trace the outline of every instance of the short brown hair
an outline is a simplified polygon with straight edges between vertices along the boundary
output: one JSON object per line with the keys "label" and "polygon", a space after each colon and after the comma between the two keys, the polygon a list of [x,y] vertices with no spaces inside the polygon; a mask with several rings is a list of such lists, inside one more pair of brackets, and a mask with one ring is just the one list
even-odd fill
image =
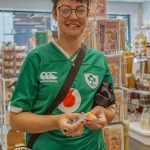
{"label": "short brown hair", "polygon": [[[53,4],[53,8],[56,9],[57,5],[57,3],[61,0],[51,0]],[[78,2],[87,2],[87,7],[89,7],[89,5],[92,0],[75,0]],[[72,0],[72,1],[73,1],[74,0]]]}

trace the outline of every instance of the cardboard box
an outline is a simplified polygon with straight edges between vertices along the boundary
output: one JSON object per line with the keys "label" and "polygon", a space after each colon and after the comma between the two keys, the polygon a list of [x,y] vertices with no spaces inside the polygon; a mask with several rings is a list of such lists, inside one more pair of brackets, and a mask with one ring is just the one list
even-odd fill
{"label": "cardboard box", "polygon": [[96,37],[97,49],[101,51],[114,51],[125,50],[125,29],[124,20],[120,19],[102,19],[97,21],[97,28],[100,32],[100,34],[97,33]]}

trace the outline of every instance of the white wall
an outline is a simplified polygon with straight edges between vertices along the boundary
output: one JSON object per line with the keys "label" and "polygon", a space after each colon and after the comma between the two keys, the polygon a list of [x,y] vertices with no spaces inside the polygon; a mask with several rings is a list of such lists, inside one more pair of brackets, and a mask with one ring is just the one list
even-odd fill
{"label": "white wall", "polygon": [[143,16],[143,24],[149,24],[150,26],[150,11],[147,10],[150,10],[150,2],[145,2],[143,5],[143,13],[144,11]]}
{"label": "white wall", "polygon": [[131,36],[131,40],[132,42],[135,36],[136,36],[137,32],[135,29],[139,23],[140,25],[142,21],[142,15],[141,17],[140,11],[142,10],[142,6],[141,3],[137,3],[129,2],[131,3],[123,2],[107,2],[107,10],[109,14],[121,14],[130,15],[130,33],[129,33]]}
{"label": "white wall", "polygon": [[149,27],[149,29],[144,29],[141,31],[145,36],[146,34],[147,40],[147,42],[150,43],[150,6],[150,2],[147,2],[143,3],[143,18],[142,23],[147,26]]}

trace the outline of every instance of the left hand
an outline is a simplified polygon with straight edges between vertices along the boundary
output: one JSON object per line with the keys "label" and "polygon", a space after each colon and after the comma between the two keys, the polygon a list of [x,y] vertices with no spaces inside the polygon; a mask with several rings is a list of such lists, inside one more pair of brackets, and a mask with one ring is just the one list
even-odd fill
{"label": "left hand", "polygon": [[105,114],[105,108],[101,106],[98,106],[94,107],[91,111],[91,113],[97,117],[97,119],[87,119],[86,126],[92,130],[102,129],[107,123],[107,120]]}

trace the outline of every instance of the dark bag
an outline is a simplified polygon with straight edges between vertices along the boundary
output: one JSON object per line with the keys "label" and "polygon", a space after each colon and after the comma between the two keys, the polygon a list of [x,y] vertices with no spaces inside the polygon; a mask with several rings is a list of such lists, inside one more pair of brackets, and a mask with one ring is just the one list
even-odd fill
{"label": "dark bag", "polygon": [[114,95],[112,84],[108,83],[107,81],[103,81],[97,91],[95,95],[93,107],[98,106],[108,107],[109,106],[115,104],[116,99],[115,98],[115,93]]}

